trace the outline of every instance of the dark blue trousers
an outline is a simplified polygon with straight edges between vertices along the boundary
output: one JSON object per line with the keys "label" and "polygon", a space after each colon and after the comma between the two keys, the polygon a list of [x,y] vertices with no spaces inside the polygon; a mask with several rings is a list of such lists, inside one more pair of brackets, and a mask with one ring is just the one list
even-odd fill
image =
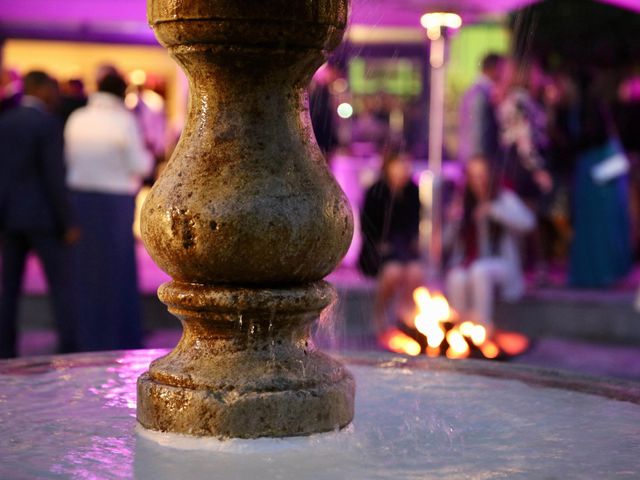
{"label": "dark blue trousers", "polygon": [[58,348],[61,353],[76,351],[75,330],[73,304],[70,298],[70,285],[68,249],[57,236],[44,232],[22,232],[20,233],[6,233],[1,236],[2,262],[1,269],[2,291],[0,297],[0,358],[10,358],[17,355],[17,326],[18,304],[22,288],[23,277],[27,255],[30,251],[34,251],[43,266],[49,288],[49,294],[58,333]]}
{"label": "dark blue trousers", "polygon": [[72,191],[75,218],[83,234],[73,250],[72,258],[73,292],[78,322],[77,336],[79,350],[84,351],[128,349],[142,348],[142,333],[134,239],[132,230],[135,202],[134,196]]}

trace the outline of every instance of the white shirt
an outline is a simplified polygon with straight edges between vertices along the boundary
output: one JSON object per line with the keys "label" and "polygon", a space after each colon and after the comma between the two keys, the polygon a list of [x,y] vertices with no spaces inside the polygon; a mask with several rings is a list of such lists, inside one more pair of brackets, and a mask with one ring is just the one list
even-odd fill
{"label": "white shirt", "polygon": [[[503,189],[491,204],[489,215],[491,219],[502,226],[502,233],[498,241],[498,251],[492,254],[489,244],[489,231],[486,219],[477,225],[479,258],[500,258],[504,264],[506,280],[502,288],[502,297],[507,300],[515,300],[523,294],[525,289],[525,281],[522,271],[520,255],[519,237],[534,229],[536,224],[535,215],[522,201],[515,193],[507,189]],[[458,241],[454,248],[450,264],[454,266],[462,262],[464,255],[463,247]],[[456,238],[459,225],[450,225],[451,231],[447,232],[449,239]]]}
{"label": "white shirt", "polygon": [[87,106],[77,110],[70,116],[65,129],[65,142],[67,169],[67,184],[73,190],[117,194],[135,194],[139,189],[143,178],[150,173],[153,165],[150,153],[145,149],[135,117],[126,109],[121,99],[109,93],[98,92],[91,95]]}
{"label": "white shirt", "polygon": [[505,300],[512,301],[519,299],[523,294],[526,286],[521,264],[519,237],[535,229],[536,219],[534,214],[520,199],[515,193],[509,190],[503,190],[492,203],[490,213],[491,218],[502,225],[503,230],[499,243],[498,257],[502,259],[506,267],[507,275],[505,283],[501,290],[502,296]]}

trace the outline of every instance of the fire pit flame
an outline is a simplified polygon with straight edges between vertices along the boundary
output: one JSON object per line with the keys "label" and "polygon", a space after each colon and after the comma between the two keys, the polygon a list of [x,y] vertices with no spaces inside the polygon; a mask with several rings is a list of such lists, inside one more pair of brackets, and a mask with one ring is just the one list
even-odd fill
{"label": "fire pit flame", "polygon": [[485,343],[480,347],[480,348],[484,356],[489,359],[493,359],[497,358],[500,352],[498,348],[495,343],[489,341]]}
{"label": "fire pit flame", "polygon": [[463,335],[455,328],[450,329],[446,335],[446,339],[449,344],[449,347],[446,352],[446,356],[449,358],[464,358],[468,357],[469,353],[469,346]]}
{"label": "fire pit flame", "polygon": [[473,356],[489,359],[503,358],[507,356],[514,356],[522,353],[529,347],[529,340],[521,334],[510,332],[495,332],[490,336],[486,326],[467,320],[461,321],[459,314],[451,309],[446,299],[441,293],[431,292],[425,287],[419,287],[413,293],[416,310],[415,315],[408,322],[402,323],[396,328],[387,331],[380,338],[382,345],[393,352],[416,356],[423,353],[431,357],[445,356],[454,359],[468,358]]}
{"label": "fire pit flame", "polygon": [[383,335],[382,342],[389,350],[396,353],[405,354],[412,356],[418,356],[421,352],[421,347],[419,343],[411,337],[396,329],[391,329]]}
{"label": "fire pit flame", "polygon": [[487,339],[487,333],[486,328],[481,325],[474,325],[470,336],[471,340],[475,346],[481,347],[485,343]]}

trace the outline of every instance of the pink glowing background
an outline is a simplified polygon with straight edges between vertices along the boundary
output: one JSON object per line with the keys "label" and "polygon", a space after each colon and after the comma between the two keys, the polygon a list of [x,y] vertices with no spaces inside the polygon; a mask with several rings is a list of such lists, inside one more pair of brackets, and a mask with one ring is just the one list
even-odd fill
{"label": "pink glowing background", "polygon": [[[153,35],[146,23],[146,0],[0,0],[0,37],[19,37],[52,38],[76,40],[121,41],[139,43],[156,43]],[[509,12],[536,2],[535,0],[352,0],[351,23],[355,25],[418,27],[420,15],[428,11],[454,11],[460,14],[466,22],[473,22],[483,15]],[[600,0],[607,3],[640,12],[640,0]]]}

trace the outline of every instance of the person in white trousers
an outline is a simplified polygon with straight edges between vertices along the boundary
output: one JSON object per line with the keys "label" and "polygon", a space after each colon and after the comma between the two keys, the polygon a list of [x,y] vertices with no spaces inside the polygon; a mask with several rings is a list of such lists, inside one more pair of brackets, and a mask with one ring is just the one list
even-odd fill
{"label": "person in white trousers", "polygon": [[504,300],[515,301],[524,294],[525,282],[521,266],[518,237],[532,230],[535,226],[535,216],[513,191],[499,186],[495,176],[491,175],[487,162],[481,157],[474,157],[466,166],[466,184],[463,197],[462,214],[458,220],[450,223],[448,237],[454,245],[449,270],[446,279],[446,292],[451,306],[463,317],[485,326],[490,332],[493,328],[494,293],[499,290]]}

